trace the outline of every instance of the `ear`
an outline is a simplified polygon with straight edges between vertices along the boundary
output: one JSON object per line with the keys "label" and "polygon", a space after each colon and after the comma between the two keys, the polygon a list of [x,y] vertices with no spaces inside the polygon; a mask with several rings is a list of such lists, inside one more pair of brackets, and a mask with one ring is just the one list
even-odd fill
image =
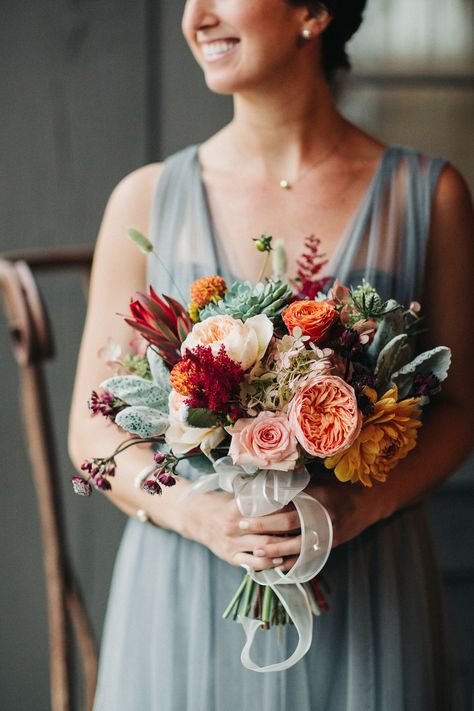
{"label": "ear", "polygon": [[326,29],[332,21],[332,16],[324,5],[321,4],[319,8],[315,10],[306,9],[305,15],[303,21],[302,28],[308,28],[311,32],[313,37],[320,36]]}

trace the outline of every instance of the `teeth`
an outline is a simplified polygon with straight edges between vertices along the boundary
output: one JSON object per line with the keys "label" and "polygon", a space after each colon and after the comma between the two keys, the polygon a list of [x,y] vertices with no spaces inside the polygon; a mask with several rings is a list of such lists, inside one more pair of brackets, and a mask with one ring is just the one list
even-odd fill
{"label": "teeth", "polygon": [[238,40],[231,40],[227,41],[218,41],[206,44],[203,45],[203,52],[206,57],[210,57],[230,51],[238,42]]}

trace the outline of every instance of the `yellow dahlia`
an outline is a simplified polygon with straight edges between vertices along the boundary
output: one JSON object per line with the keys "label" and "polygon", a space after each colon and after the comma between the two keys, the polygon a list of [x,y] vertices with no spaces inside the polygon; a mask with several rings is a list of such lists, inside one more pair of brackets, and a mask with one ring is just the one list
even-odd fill
{"label": "yellow dahlia", "polygon": [[378,401],[374,390],[367,388],[363,391],[372,400],[374,407],[372,414],[364,421],[361,432],[350,448],[325,460],[325,467],[333,470],[340,481],[362,482],[364,486],[372,486],[371,478],[382,482],[386,481],[388,472],[416,446],[417,430],[421,427],[419,402],[421,398],[410,398],[397,402],[398,393],[397,386],[390,388]]}
{"label": "yellow dahlia", "polygon": [[217,301],[223,297],[227,290],[227,286],[225,280],[221,277],[217,275],[206,277],[197,280],[192,284],[190,293],[192,304],[197,306],[200,310],[208,304],[213,301]]}

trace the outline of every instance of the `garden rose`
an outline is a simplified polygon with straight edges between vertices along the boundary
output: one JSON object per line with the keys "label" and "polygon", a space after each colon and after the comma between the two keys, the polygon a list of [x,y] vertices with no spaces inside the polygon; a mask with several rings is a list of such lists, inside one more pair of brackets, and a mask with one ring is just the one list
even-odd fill
{"label": "garden rose", "polygon": [[225,438],[225,430],[221,426],[215,427],[201,428],[189,426],[185,422],[186,410],[186,406],[184,402],[186,398],[175,390],[171,390],[169,397],[169,419],[170,425],[165,433],[165,438],[168,445],[175,454],[184,454],[198,447],[205,453],[209,453],[214,448]]}
{"label": "garden rose", "polygon": [[330,375],[324,375],[310,379],[291,401],[288,415],[289,421],[298,441],[309,454],[319,457],[326,457],[340,452],[350,447],[360,432],[362,421],[354,389],[338,376]]}
{"label": "garden rose", "polygon": [[282,312],[282,317],[290,333],[292,333],[295,327],[299,327],[305,336],[309,336],[312,342],[319,343],[323,341],[332,325],[338,317],[336,309],[330,304],[325,301],[302,300],[293,302]]}
{"label": "garden rose", "polygon": [[240,418],[233,426],[225,428],[232,436],[229,452],[234,464],[244,466],[254,466],[260,469],[271,469],[283,471],[288,471],[293,469],[298,458],[297,441],[286,416],[271,412],[261,412],[256,418]]}
{"label": "garden rose", "polygon": [[269,344],[273,334],[273,324],[265,314],[260,314],[250,318],[244,322],[227,315],[210,317],[199,323],[195,324],[191,332],[183,342],[181,348],[181,352],[184,356],[187,348],[191,350],[199,345],[210,346],[214,355],[218,355],[220,347],[224,346],[229,357],[233,360],[240,363],[243,370],[251,368],[256,362],[262,358]]}

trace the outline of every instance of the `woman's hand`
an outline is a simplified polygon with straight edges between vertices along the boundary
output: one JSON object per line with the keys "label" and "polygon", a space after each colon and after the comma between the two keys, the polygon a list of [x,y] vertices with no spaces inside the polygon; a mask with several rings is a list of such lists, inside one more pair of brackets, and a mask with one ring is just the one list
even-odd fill
{"label": "woman's hand", "polygon": [[217,556],[234,566],[247,566],[256,571],[278,567],[285,571],[292,567],[300,552],[301,540],[298,515],[294,508],[286,508],[276,513],[257,517],[242,517],[232,494],[221,492],[215,492],[196,496],[183,503],[183,519],[182,534],[205,545]]}
{"label": "woman's hand", "polygon": [[361,484],[340,483],[333,474],[321,477],[321,481],[309,484],[305,492],[322,504],[328,512],[333,526],[333,548],[354,538],[367,528],[387,515],[383,508],[383,484],[375,483],[373,487],[366,487]]}

